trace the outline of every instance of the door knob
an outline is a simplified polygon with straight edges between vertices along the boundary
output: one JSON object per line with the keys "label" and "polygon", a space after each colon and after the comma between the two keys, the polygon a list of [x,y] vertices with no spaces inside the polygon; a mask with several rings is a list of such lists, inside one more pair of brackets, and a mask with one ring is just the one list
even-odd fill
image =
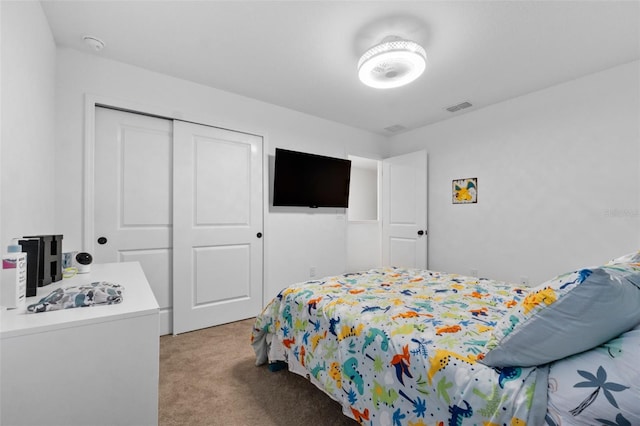
{"label": "door knob", "polygon": [[102,245],[106,244],[108,240],[107,239],[106,237],[99,237],[97,240],[98,244]]}
{"label": "door knob", "polygon": [[417,234],[421,236],[424,235],[424,231],[422,230],[420,230],[416,233],[419,233]]}
{"label": "door knob", "polygon": [[260,232],[259,232],[256,234],[257,238],[261,238],[263,234]]}

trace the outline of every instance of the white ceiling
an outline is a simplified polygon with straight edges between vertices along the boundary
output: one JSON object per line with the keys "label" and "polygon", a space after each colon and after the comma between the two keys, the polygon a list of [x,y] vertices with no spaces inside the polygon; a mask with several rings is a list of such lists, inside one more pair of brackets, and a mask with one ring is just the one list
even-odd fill
{"label": "white ceiling", "polygon": [[[384,135],[392,134],[384,128],[397,125],[412,129],[617,65],[640,59],[640,1],[634,1],[211,1],[41,1],[57,44],[89,52],[80,39],[86,34],[100,37],[106,44],[101,56],[253,98]],[[385,90],[368,88],[358,81],[356,67],[360,54],[390,34],[420,42],[428,52],[427,72],[415,82],[402,88]],[[472,102],[473,107],[452,114],[444,109],[464,101]]]}

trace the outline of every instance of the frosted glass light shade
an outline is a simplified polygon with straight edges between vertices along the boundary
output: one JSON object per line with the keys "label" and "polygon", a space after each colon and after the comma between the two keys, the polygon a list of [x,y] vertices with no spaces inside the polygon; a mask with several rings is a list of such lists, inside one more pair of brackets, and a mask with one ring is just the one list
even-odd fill
{"label": "frosted glass light shade", "polygon": [[400,39],[381,43],[367,50],[360,59],[358,65],[359,78],[366,85],[376,88],[391,88],[403,86],[415,80],[426,70],[426,52],[420,45],[412,41]]}

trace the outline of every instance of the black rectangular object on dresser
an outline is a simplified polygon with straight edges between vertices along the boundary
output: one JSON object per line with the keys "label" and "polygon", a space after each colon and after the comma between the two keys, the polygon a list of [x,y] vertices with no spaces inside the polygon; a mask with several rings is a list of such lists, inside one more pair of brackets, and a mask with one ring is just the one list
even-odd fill
{"label": "black rectangular object on dresser", "polygon": [[34,297],[38,291],[38,272],[40,264],[40,238],[30,238],[28,239],[22,239],[17,242],[22,248],[22,252],[27,254],[27,297]]}
{"label": "black rectangular object on dresser", "polygon": [[38,235],[34,236],[26,236],[23,238],[38,238],[40,241],[39,257],[38,276],[38,286],[41,287],[62,279],[62,243],[63,235]]}

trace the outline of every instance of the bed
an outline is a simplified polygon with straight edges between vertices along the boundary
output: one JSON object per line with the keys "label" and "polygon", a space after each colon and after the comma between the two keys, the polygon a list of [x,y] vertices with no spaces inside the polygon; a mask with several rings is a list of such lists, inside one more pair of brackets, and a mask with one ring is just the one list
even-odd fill
{"label": "bed", "polygon": [[282,290],[256,319],[251,338],[257,365],[268,364],[275,370],[285,365],[290,371],[308,378],[312,383],[342,405],[343,413],[364,425],[537,425],[588,424],[623,425],[640,424],[640,368],[634,365],[640,349],[640,307],[640,256],[636,252],[595,268],[584,268],[559,276],[536,287],[522,287],[498,281],[418,269],[382,268],[294,284]]}

